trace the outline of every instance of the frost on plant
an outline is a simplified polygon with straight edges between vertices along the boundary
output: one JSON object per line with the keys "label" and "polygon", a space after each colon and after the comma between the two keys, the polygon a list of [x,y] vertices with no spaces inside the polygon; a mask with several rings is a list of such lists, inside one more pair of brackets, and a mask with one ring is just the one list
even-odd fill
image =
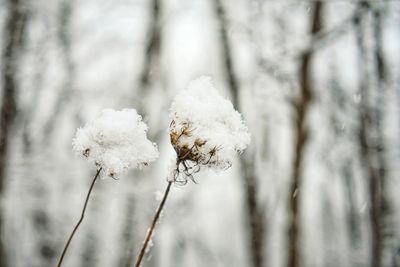
{"label": "frost on plant", "polygon": [[170,140],[177,154],[177,165],[173,180],[176,182],[186,183],[186,177],[193,179],[193,174],[201,170],[201,168],[206,167],[216,170],[228,169],[231,165],[236,153],[240,153],[246,148],[250,141],[250,135],[240,113],[235,110],[232,104],[229,100],[222,97],[214,87],[210,77],[203,76],[191,82],[186,90],[181,91],[175,98],[171,106],[170,113],[171,124],[170,125]]}
{"label": "frost on plant", "polygon": [[125,170],[132,168],[139,168],[152,162],[158,157],[158,151],[156,145],[147,139],[147,134],[148,127],[142,120],[141,116],[137,114],[136,109],[124,109],[120,111],[116,111],[111,109],[102,110],[101,116],[93,121],[88,123],[82,128],[78,129],[73,140],[73,148],[76,153],[82,155],[102,169],[107,176],[114,177]]}

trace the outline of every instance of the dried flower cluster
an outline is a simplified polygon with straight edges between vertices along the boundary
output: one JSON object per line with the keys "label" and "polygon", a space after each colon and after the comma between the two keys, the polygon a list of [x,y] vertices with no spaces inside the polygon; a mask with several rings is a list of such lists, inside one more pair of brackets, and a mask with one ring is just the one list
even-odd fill
{"label": "dried flower cluster", "polygon": [[170,113],[171,124],[170,125],[170,141],[177,154],[177,164],[173,180],[179,183],[186,183],[188,178],[193,179],[193,174],[201,170],[202,167],[207,167],[216,170],[228,169],[231,165],[236,153],[240,153],[246,148],[250,141],[250,135],[240,113],[235,110],[231,102],[218,94],[211,81],[211,78],[203,76],[191,82],[186,90],[181,91],[175,98],[171,106]]}
{"label": "dried flower cluster", "polygon": [[[135,266],[139,266],[147,249],[151,247],[151,238],[173,182],[180,184],[186,184],[189,178],[194,181],[193,175],[205,167],[217,170],[227,169],[231,166],[236,154],[242,152],[250,142],[250,135],[240,113],[235,110],[231,102],[220,95],[214,87],[209,77],[200,77],[190,83],[187,89],[180,92],[175,98],[170,109],[170,141],[177,154],[176,166],[171,176],[166,190],[154,217],[136,262]],[[119,111],[108,109],[102,111],[100,118],[86,124],[83,128],[79,128],[73,141],[73,148],[76,153],[85,157],[90,161],[94,162],[98,169],[87,195],[81,218],[76,225],[69,238],[61,255],[58,266],[62,264],[64,256],[75,233],[83,219],[91,191],[101,171],[106,175],[114,178],[123,171],[132,168],[139,168],[152,162],[158,157],[158,151],[156,145],[147,139],[147,134],[148,127],[134,109],[126,109]]]}
{"label": "dried flower cluster", "polygon": [[124,171],[131,168],[139,168],[152,162],[157,158],[159,153],[155,144],[148,140],[146,135],[148,127],[142,120],[141,116],[137,114],[136,109],[125,109],[118,111],[107,109],[102,111],[101,116],[95,120],[86,124],[83,128],[79,128],[73,141],[73,149],[79,154],[84,156],[90,161],[94,162],[106,175],[114,178],[119,174]]}

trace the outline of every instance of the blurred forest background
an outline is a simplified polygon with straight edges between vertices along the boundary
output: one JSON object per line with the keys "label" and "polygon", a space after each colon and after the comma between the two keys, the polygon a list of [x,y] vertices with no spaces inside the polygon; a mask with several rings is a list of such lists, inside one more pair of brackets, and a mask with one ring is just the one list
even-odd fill
{"label": "blurred forest background", "polygon": [[64,244],[80,214],[84,198],[96,169],[72,153],[71,142],[77,128],[97,116],[103,108],[136,108],[150,127],[149,138],[160,146],[161,158],[143,171],[135,171],[122,176],[119,180],[107,179],[96,183],[85,219],[67,254],[64,266],[132,266],[166,183],[167,166],[174,157],[167,133],[170,100],[193,79],[201,75],[213,76],[217,88],[243,113],[252,134],[252,144],[229,170],[219,174],[204,172],[197,175],[198,184],[173,187],[160,224],[154,237],[154,245],[145,258],[144,267],[216,266],[243,267],[400,266],[400,1],[370,1],[331,0],[322,2],[303,0],[81,0],[0,0],[1,90],[0,107],[0,231],[0,267],[39,267],[55,266]]}

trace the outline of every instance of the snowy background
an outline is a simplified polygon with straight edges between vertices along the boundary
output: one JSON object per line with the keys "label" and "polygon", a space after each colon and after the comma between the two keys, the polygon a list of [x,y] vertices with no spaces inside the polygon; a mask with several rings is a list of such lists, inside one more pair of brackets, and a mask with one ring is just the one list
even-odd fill
{"label": "snowy background", "polygon": [[55,266],[67,238],[79,217],[85,196],[96,169],[72,152],[72,140],[77,128],[97,117],[104,108],[136,108],[150,128],[148,138],[159,145],[160,159],[142,171],[134,171],[121,175],[120,180],[104,179],[96,183],[85,219],[70,247],[63,266],[132,266],[166,183],[168,166],[176,157],[169,141],[169,106],[176,93],[187,87],[189,81],[203,75],[210,75],[220,93],[231,100],[244,117],[252,135],[251,145],[226,172],[205,171],[196,175],[196,183],[173,187],[153,240],[154,245],[145,257],[144,267],[216,266],[239,267],[400,266],[400,54],[400,0],[365,1],[334,0],[319,2],[304,0],[80,0],[0,0],[1,91],[0,130],[0,267],[40,267]]}

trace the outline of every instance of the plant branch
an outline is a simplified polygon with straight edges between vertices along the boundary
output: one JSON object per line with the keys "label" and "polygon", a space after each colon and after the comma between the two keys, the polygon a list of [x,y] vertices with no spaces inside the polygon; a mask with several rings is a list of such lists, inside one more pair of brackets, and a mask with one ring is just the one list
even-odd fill
{"label": "plant branch", "polygon": [[71,233],[67,242],[62,253],[58,263],[57,267],[60,267],[63,261],[65,255],[67,251],[71,241],[77,230],[82,222],[83,221],[87,206],[92,190],[96,181],[99,176],[100,172],[102,169],[103,168],[99,168],[95,176],[94,177],[88,192],[86,198],[83,208],[81,216],[78,222]]}
{"label": "plant branch", "polygon": [[147,248],[149,242],[155,229],[155,227],[160,216],[170,190],[173,181],[169,181],[165,192],[162,200],[157,210],[152,222],[149,230],[147,234],[144,242],[135,264],[135,267],[139,267],[141,263]]}

